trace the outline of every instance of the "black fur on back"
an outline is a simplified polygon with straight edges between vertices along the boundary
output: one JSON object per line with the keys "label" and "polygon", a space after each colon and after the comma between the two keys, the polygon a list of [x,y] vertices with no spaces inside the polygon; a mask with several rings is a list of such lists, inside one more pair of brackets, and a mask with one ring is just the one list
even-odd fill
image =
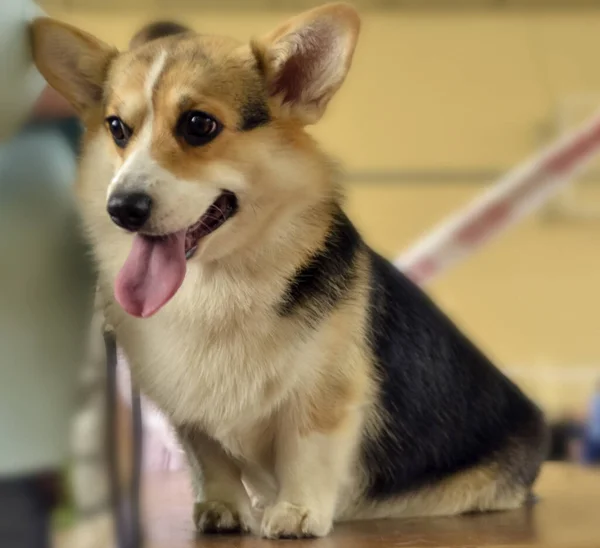
{"label": "black fur on back", "polygon": [[[368,495],[376,499],[387,498],[419,487],[504,454],[504,464],[511,476],[524,485],[534,482],[542,458],[545,430],[540,410],[474,346],[422,291],[391,264],[370,249],[372,282],[370,308],[370,340],[380,380],[380,403],[387,416],[387,424],[374,439],[364,439],[363,456],[370,478]],[[532,450],[523,458],[523,451],[512,451],[517,457],[510,461],[511,445],[515,447],[529,446]]]}
{"label": "black fur on back", "polygon": [[312,255],[305,264],[301,266],[289,281],[286,293],[279,307],[279,314],[283,317],[296,313],[303,315],[307,323],[314,327],[348,296],[356,277],[356,260],[358,252],[364,245],[356,229],[338,206],[334,206],[333,219],[322,247]]}

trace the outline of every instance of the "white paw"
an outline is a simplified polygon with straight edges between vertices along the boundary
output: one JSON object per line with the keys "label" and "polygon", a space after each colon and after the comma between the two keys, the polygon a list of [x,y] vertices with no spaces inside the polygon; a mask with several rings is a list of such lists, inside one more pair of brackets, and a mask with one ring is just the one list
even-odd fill
{"label": "white paw", "polygon": [[206,502],[197,502],[194,506],[194,522],[198,531],[205,534],[211,534],[241,532],[242,528],[238,512],[232,506],[227,503],[212,501]]}
{"label": "white paw", "polygon": [[327,535],[332,530],[332,522],[330,518],[325,519],[319,516],[313,511],[305,507],[285,502],[280,502],[267,508],[264,514],[261,527],[261,536],[272,539],[283,538],[322,537]]}

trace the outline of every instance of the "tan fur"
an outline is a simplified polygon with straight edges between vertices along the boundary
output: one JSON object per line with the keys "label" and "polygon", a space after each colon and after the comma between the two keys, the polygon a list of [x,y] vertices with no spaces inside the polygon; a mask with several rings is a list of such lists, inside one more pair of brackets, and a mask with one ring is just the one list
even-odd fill
{"label": "tan fur", "polygon": [[[195,472],[198,501],[194,516],[199,530],[245,528],[268,537],[326,535],[335,520],[379,516],[443,514],[510,504],[510,498],[499,498],[494,469],[475,470],[418,493],[373,507],[364,501],[364,473],[358,458],[358,446],[365,430],[385,427],[385,418],[379,413],[373,358],[366,342],[369,271],[365,254],[359,255],[353,293],[313,330],[306,327],[302,312],[282,318],[275,311],[285,294],[289,278],[322,246],[332,218],[331,200],[338,195],[335,170],[302,127],[319,119],[349,70],[360,23],[353,8],[338,4],[307,12],[251,45],[217,37],[181,36],[153,41],[113,59],[108,47],[64,25],[43,20],[34,24],[36,59],[42,73],[79,108],[88,125],[78,193],[100,271],[100,289],[107,316],[130,363],[135,380],[177,426]],[[129,252],[133,238],[115,226],[106,213],[106,195],[115,189],[142,190],[151,194],[158,208],[148,230],[160,234],[184,228],[198,219],[223,187],[235,191],[244,207],[239,214],[202,241],[197,255],[189,262],[185,281],[173,299],[156,315],[142,321],[126,314],[114,300],[113,283]],[[225,128],[219,138],[204,147],[189,148],[172,132],[181,111],[203,109],[222,120]],[[326,31],[316,37],[317,51],[310,51],[314,79],[287,96],[278,88],[287,57],[302,54],[305,34]],[[244,101],[268,99],[275,119],[249,132],[238,131]],[[135,132],[126,150],[116,148],[103,125],[105,116],[120,115]],[[65,52],[75,60],[77,50],[96,68],[73,80],[67,73],[70,68],[42,50],[50,44],[53,52]],[[270,97],[262,98],[261,73],[274,88]],[[102,86],[105,100],[95,100],[88,90]]]}
{"label": "tan fur", "polygon": [[499,466],[493,464],[462,472],[442,481],[437,485],[424,488],[414,493],[375,505],[364,504],[359,508],[353,508],[347,519],[379,519],[399,516],[406,517],[433,516],[448,516],[471,512],[514,509],[522,505],[527,495],[527,489],[513,489],[501,474]]}

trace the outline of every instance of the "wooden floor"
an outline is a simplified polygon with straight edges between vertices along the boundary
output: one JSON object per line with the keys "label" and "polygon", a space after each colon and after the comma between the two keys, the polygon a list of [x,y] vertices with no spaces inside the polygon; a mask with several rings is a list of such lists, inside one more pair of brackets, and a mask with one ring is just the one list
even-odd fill
{"label": "wooden floor", "polygon": [[186,478],[180,474],[168,474],[152,477],[147,486],[145,495],[146,505],[147,548],[259,548],[283,545],[289,548],[398,548],[509,548],[525,547],[548,548],[600,548],[600,470],[584,469],[568,465],[547,464],[535,489],[540,499],[532,508],[500,513],[450,518],[373,521],[338,526],[329,538],[314,540],[267,541],[247,536],[229,536],[196,538],[191,521],[191,496]]}

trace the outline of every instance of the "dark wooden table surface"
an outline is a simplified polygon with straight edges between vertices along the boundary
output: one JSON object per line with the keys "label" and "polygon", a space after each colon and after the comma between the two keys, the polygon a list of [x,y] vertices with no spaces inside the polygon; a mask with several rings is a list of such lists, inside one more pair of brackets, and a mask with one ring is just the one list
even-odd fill
{"label": "dark wooden table surface", "polygon": [[145,514],[149,548],[263,548],[284,545],[288,548],[388,548],[473,548],[477,547],[498,548],[534,547],[539,548],[600,548],[600,471],[561,464],[546,464],[536,488],[540,500],[534,507],[515,511],[447,518],[374,521],[340,525],[325,539],[307,540],[268,541],[246,536],[196,537],[191,520],[191,496],[187,478],[182,474],[167,473],[149,478],[145,493],[146,509]]}

